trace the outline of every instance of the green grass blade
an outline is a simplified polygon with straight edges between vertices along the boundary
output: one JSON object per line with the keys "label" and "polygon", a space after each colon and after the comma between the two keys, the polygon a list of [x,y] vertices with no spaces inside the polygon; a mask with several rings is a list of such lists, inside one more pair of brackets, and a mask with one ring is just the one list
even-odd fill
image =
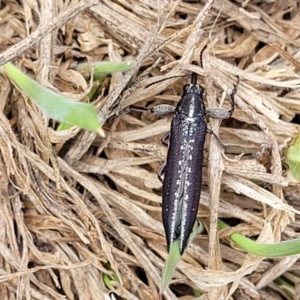
{"label": "green grass blade", "polygon": [[299,133],[296,139],[293,144],[288,148],[286,156],[286,161],[288,164],[290,169],[289,170],[293,177],[299,182],[300,180],[300,135]]}
{"label": "green grass blade", "polygon": [[[163,292],[168,286],[172,278],[172,276],[179,261],[181,257],[180,252],[180,243],[179,239],[176,239],[171,246],[170,249],[168,256],[163,269],[162,276],[162,280],[160,294],[160,296]],[[196,235],[203,231],[204,228],[202,223],[201,222],[197,220],[195,223],[192,233],[190,235],[189,239],[189,243],[191,242]]]}
{"label": "green grass blade", "polygon": [[171,246],[167,259],[164,266],[162,274],[162,278],[160,294],[160,296],[163,292],[168,286],[171,280],[172,276],[179,261],[181,257],[180,252],[180,242],[178,238],[177,240],[175,240]]}
{"label": "green grass blade", "polygon": [[114,287],[111,283],[112,279],[111,278],[108,274],[103,274],[102,279],[103,277],[103,281],[106,287],[110,290],[114,290]]}
{"label": "green grass blade", "polygon": [[[259,256],[271,258],[279,257],[283,257],[300,253],[300,239],[296,239],[289,241],[285,241],[277,243],[273,243],[269,244],[259,243],[248,238],[238,233],[234,233],[230,235],[230,239],[234,242],[235,245],[249,253]],[[228,229],[231,227],[219,219],[218,224],[219,229]]]}
{"label": "green grass blade", "polygon": [[71,125],[75,125],[81,128],[95,131],[101,133],[101,128],[99,124],[95,107],[90,104],[78,102],[56,93],[40,85],[20,71],[12,63],[8,63],[4,66],[8,75],[13,82],[37,105],[51,118]]}
{"label": "green grass blade", "polygon": [[135,64],[135,62],[133,59],[129,59],[121,62],[115,62],[103,61],[91,63],[82,63],[77,65],[76,70],[86,73],[86,72],[90,73],[93,69],[94,73],[94,76],[101,74],[113,73],[114,72],[121,72],[130,70]]}
{"label": "green grass blade", "polygon": [[103,266],[107,269],[113,272],[112,273],[111,275],[104,273],[102,277],[104,282],[104,283],[108,289],[113,290],[115,289],[111,282],[113,281],[116,282],[120,283],[120,281],[118,277],[114,271],[109,263],[107,263]]}

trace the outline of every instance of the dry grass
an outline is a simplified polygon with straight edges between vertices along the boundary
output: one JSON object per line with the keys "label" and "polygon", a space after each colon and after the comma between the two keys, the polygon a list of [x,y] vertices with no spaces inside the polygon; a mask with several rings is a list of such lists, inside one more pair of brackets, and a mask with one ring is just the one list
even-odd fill
{"label": "dry grass", "polygon": [[[249,236],[259,236],[259,241],[268,242],[297,238],[300,227],[297,184],[290,185],[282,168],[283,152],[298,132],[299,126],[290,122],[300,112],[300,1],[202,1],[191,5],[180,1],[116,0],[116,1],[20,1],[23,5],[14,0],[1,1],[1,63],[13,59],[15,64],[33,74],[39,82],[79,100],[86,96],[92,84],[87,85],[81,74],[72,70],[81,59],[118,61],[131,54],[136,60],[135,68],[125,74],[114,74],[101,88],[101,94],[95,102],[102,123],[107,134],[105,140],[94,133],[77,129],[55,132],[56,123],[50,120],[15,89],[4,75],[1,75],[0,178],[1,180],[1,202],[0,202],[0,299],[108,299],[108,291],[103,282],[103,274],[111,274],[107,266],[108,261],[123,283],[115,282],[116,293],[125,299],[158,299],[160,275],[167,254],[161,216],[160,183],[155,174],[167,154],[159,139],[170,127],[170,118],[160,119],[147,114],[125,115],[107,123],[108,118],[121,108],[137,103],[140,105],[153,105],[157,103],[175,103],[180,97],[186,78],[160,79],[189,73],[193,69],[200,74],[199,82],[206,88],[208,107],[219,105],[223,91],[228,94],[239,75],[241,79],[235,103],[237,104],[233,119],[224,122],[219,130],[219,120],[210,120],[210,125],[227,147],[225,157],[214,139],[207,138],[207,162],[205,169],[199,216],[204,222],[209,233],[197,237],[186,252],[174,275],[173,292],[167,289],[165,299],[178,299],[176,295],[192,295],[191,288],[199,289],[204,293],[201,299],[291,299],[273,280],[284,273],[292,281],[295,281],[291,271],[299,269],[298,256],[268,260],[243,253],[229,245],[226,231],[220,237],[216,229],[217,217],[239,220],[238,230]],[[190,64],[193,60],[199,61],[199,52],[207,42],[202,68]],[[242,153],[246,154],[238,162],[235,157]],[[193,299],[192,296],[182,296],[180,299]],[[141,71],[151,67],[140,77]],[[223,107],[228,107],[228,101],[224,101]]]}

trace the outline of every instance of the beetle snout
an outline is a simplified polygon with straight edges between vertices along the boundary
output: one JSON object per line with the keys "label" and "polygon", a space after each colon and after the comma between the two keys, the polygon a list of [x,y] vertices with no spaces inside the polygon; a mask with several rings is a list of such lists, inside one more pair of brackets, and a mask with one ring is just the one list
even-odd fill
{"label": "beetle snout", "polygon": [[189,94],[198,95],[196,94],[201,95],[202,95],[203,91],[203,89],[198,85],[192,84],[188,84],[184,86],[184,91],[183,95]]}

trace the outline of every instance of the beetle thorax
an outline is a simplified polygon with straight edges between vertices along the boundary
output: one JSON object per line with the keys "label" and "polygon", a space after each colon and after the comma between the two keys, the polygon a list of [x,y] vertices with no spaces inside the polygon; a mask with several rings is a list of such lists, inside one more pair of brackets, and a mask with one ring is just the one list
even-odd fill
{"label": "beetle thorax", "polygon": [[184,86],[184,89],[182,97],[178,103],[176,109],[176,113],[182,114],[187,116],[188,117],[194,117],[205,116],[205,106],[203,100],[203,90],[201,86],[200,85],[192,84],[188,84]]}

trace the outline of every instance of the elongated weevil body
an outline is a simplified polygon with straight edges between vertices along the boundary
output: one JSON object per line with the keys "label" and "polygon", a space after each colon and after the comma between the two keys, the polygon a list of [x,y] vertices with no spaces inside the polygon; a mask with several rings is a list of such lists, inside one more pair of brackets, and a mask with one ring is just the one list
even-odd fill
{"label": "elongated weevil body", "polygon": [[[162,216],[164,228],[166,236],[168,252],[174,240],[179,239],[180,243],[180,252],[182,255],[188,243],[189,237],[195,223],[200,199],[202,180],[203,154],[206,134],[209,133],[213,134],[221,146],[224,147],[214,132],[207,127],[206,116],[218,119],[225,119],[230,117],[234,110],[234,96],[237,91],[237,86],[239,83],[239,78],[232,91],[230,99],[231,104],[231,108],[228,110],[221,108],[210,108],[206,109],[203,100],[203,88],[197,82],[197,74],[192,72],[191,79],[191,83],[184,86],[182,97],[175,108],[173,106],[164,104],[156,106],[152,108],[146,108],[132,105],[122,112],[126,113],[131,110],[144,111],[149,111],[157,115],[165,116],[175,114],[171,124],[171,130],[162,139],[162,143],[168,145],[168,151],[166,161],[160,168],[158,174],[158,178],[163,182],[162,203]],[[164,173],[164,180],[161,179]]]}
{"label": "elongated weevil body", "polygon": [[194,73],[190,84],[184,86],[183,94],[175,109],[175,115],[171,124],[170,137],[167,158],[165,166],[165,174],[163,183],[162,206],[162,210],[163,222],[167,240],[168,250],[175,239],[180,238],[180,252],[182,254],[186,246],[196,220],[198,207],[200,198],[202,178],[203,154],[204,147],[207,130],[207,125],[205,119],[205,108],[203,100],[203,90],[201,86],[197,84],[197,75]]}

